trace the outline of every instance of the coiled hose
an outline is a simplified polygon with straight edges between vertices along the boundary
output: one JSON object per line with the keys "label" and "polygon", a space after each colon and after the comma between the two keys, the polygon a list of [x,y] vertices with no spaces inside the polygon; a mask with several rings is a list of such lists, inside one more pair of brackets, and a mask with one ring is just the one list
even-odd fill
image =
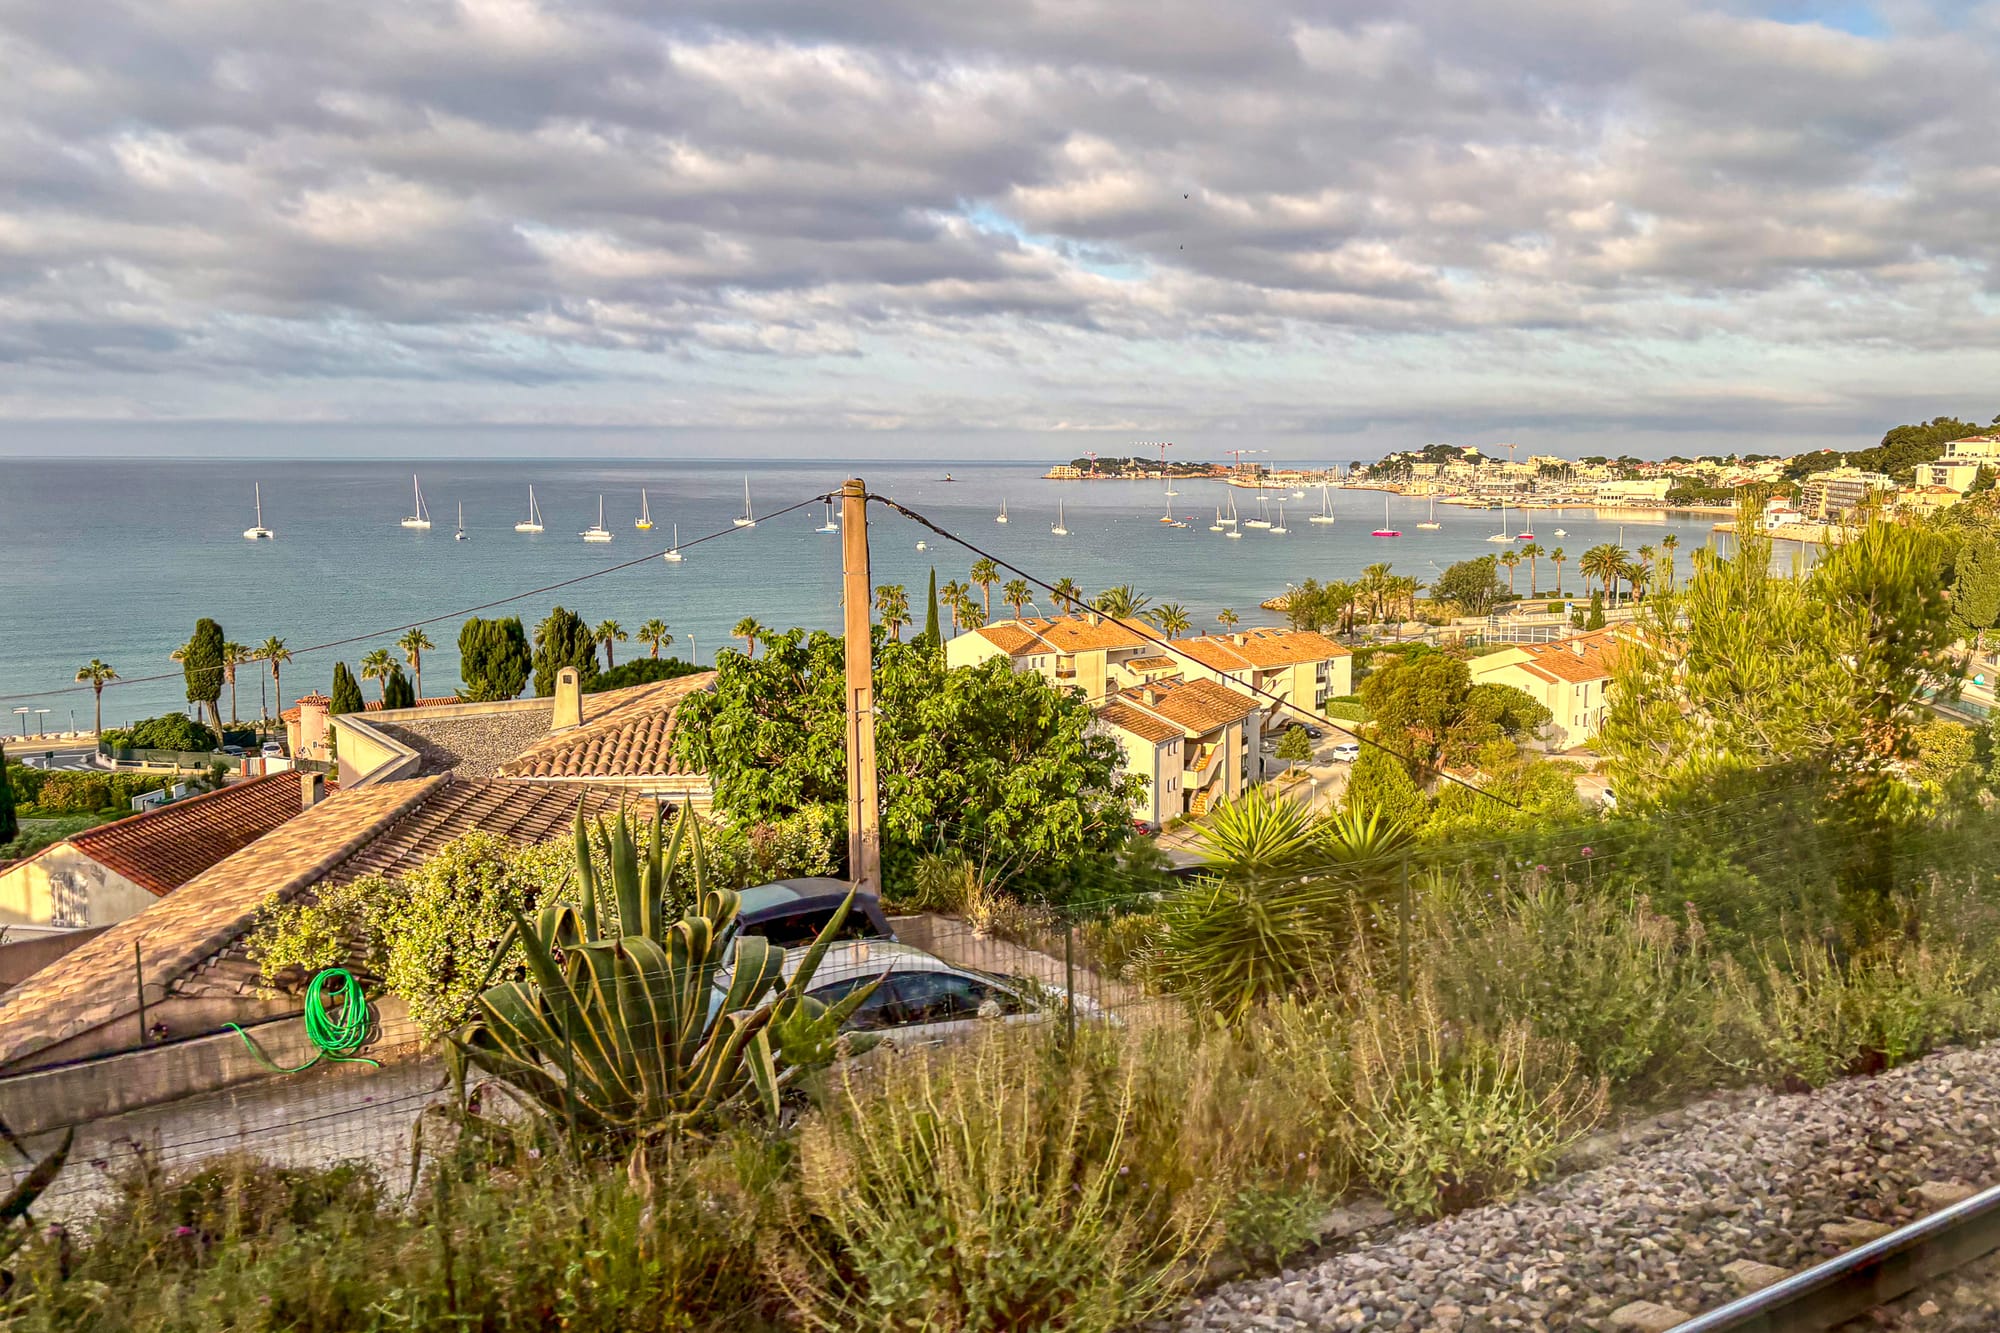
{"label": "coiled hose", "polygon": [[379,1061],[353,1054],[369,1040],[373,1020],[360,984],[346,968],[325,968],[313,978],[306,996],[303,1019],[308,1040],[314,1048],[314,1055],[303,1064],[288,1069],[271,1062],[244,1028],[231,1022],[225,1026],[238,1032],[258,1061],[274,1072],[287,1074],[306,1070],[322,1060],[380,1066]]}

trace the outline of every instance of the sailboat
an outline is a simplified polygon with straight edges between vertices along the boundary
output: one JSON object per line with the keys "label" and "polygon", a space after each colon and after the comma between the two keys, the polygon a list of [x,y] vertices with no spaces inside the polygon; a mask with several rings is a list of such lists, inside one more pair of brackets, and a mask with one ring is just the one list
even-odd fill
{"label": "sailboat", "polygon": [[1311,516],[1308,521],[1313,524],[1331,524],[1336,521],[1335,516],[1331,513],[1330,500],[1327,484],[1322,482],[1322,510],[1320,514]]}
{"label": "sailboat", "polygon": [[530,484],[528,515],[527,520],[514,524],[514,530],[518,533],[538,534],[544,531],[542,516],[532,486]]}
{"label": "sailboat", "polygon": [[1214,523],[1209,527],[1209,531],[1214,532],[1220,532],[1225,531],[1225,529],[1220,511],[1219,505],[1216,510]]}
{"label": "sailboat", "polygon": [[749,482],[746,475],[744,483],[745,501],[744,513],[733,520],[735,526],[744,528],[754,527],[756,523],[751,504]]}
{"label": "sailboat", "polygon": [[635,528],[641,531],[650,530],[654,525],[650,517],[649,503],[646,490],[642,486],[642,508],[640,516],[635,519]]}
{"label": "sailboat", "polygon": [[413,487],[415,498],[415,512],[401,521],[401,526],[405,528],[428,530],[432,526],[417,478],[413,473]]}
{"label": "sailboat", "polygon": [[1507,529],[1506,506],[1501,506],[1503,518],[1501,531],[1486,538],[1487,542],[1504,543],[1509,543],[1514,539]]}
{"label": "sailboat", "polygon": [[1231,513],[1227,518],[1219,520],[1226,526],[1227,530],[1224,535],[1230,539],[1239,539],[1243,536],[1239,523],[1235,502],[1232,495],[1231,500]]}
{"label": "sailboat", "polygon": [[580,535],[586,543],[609,543],[613,538],[609,530],[604,527],[603,518],[603,498],[600,494],[599,503],[599,514],[597,523],[591,528],[585,530]]}
{"label": "sailboat", "polygon": [[467,537],[463,522],[462,502],[459,502],[457,508],[457,524],[455,534],[455,541],[466,541]]}
{"label": "sailboat", "polygon": [[1278,506],[1278,515],[1276,523],[1268,529],[1271,535],[1286,535],[1289,530],[1284,523],[1283,506],[1281,501]]}
{"label": "sailboat", "polygon": [[1265,497],[1259,494],[1260,514],[1258,518],[1245,521],[1243,526],[1250,528],[1267,529],[1271,527]]}
{"label": "sailboat", "polygon": [[1003,499],[1000,511],[995,520],[999,524],[1008,524],[1009,518],[1006,502],[1004,498]]}
{"label": "sailboat", "polygon": [[1051,529],[1052,535],[1064,536],[1069,535],[1069,531],[1064,524],[1064,520],[1061,499],[1058,503],[1058,517]]}
{"label": "sailboat", "polygon": [[1398,538],[1402,535],[1401,531],[1390,527],[1389,508],[1391,504],[1385,495],[1385,515],[1384,526],[1372,531],[1370,535],[1374,537],[1385,538]]}
{"label": "sailboat", "polygon": [[682,562],[684,558],[678,547],[678,532],[676,523],[673,528],[673,546],[662,555],[663,560],[675,563]]}
{"label": "sailboat", "polygon": [[242,533],[245,539],[252,540],[274,540],[274,532],[263,526],[261,515],[261,484],[255,482],[256,524]]}
{"label": "sailboat", "polygon": [[1435,495],[1430,498],[1430,514],[1429,519],[1416,525],[1419,530],[1438,530],[1442,527],[1437,521],[1435,515]]}
{"label": "sailboat", "polygon": [[[1169,498],[1166,502],[1166,511],[1159,520],[1160,524],[1172,526],[1177,524],[1172,512],[1171,501]],[[1167,493],[1171,495],[1172,491]]]}
{"label": "sailboat", "polygon": [[840,529],[839,523],[836,521],[831,503],[829,500],[826,504],[824,522],[814,530],[821,533],[838,533]]}

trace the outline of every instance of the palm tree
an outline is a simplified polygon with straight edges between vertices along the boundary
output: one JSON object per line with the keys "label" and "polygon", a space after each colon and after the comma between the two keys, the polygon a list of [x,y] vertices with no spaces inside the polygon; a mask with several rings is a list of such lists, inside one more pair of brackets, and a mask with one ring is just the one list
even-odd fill
{"label": "palm tree", "polygon": [[1557,578],[1556,597],[1562,597],[1562,567],[1567,559],[1565,549],[1559,546],[1550,551],[1549,557],[1556,568]]}
{"label": "palm tree", "polygon": [[1352,633],[1354,628],[1354,616],[1360,594],[1359,585],[1353,582],[1331,581],[1322,586],[1321,593],[1325,606],[1341,632]]}
{"label": "palm tree", "polygon": [[1182,605],[1168,602],[1144,614],[1145,618],[1150,621],[1171,640],[1192,628],[1191,619]]}
{"label": "palm tree", "polygon": [[1664,552],[1663,568],[1666,590],[1672,592],[1674,570],[1673,557],[1679,545],[1679,539],[1676,533],[1669,532],[1662,537],[1660,545]]}
{"label": "palm tree", "polygon": [[980,588],[982,600],[982,610],[986,618],[990,619],[990,596],[993,585],[999,581],[999,571],[997,565],[992,559],[983,557],[971,566],[969,578],[971,583]]}
{"label": "palm tree", "polygon": [[1531,542],[1520,548],[1519,554],[1528,560],[1530,567],[1530,589],[1528,595],[1532,598],[1535,594],[1537,586],[1536,560],[1545,554],[1543,548],[1537,543]]}
{"label": "palm tree", "polygon": [[1390,564],[1386,562],[1377,562],[1366,567],[1354,588],[1354,596],[1357,601],[1367,606],[1372,624],[1386,621],[1389,582],[1392,577]]}
{"label": "palm tree", "polygon": [[1630,587],[1630,596],[1633,601],[1643,597],[1645,586],[1649,578],[1649,570],[1643,559],[1623,562],[1621,566],[1621,577],[1625,579]]}
{"label": "palm tree", "polygon": [[1587,578],[1595,578],[1601,581],[1606,597],[1611,596],[1614,582],[1620,575],[1624,554],[1622,549],[1612,543],[1603,543],[1586,551],[1579,561],[1580,572]]}
{"label": "palm tree", "polygon": [[1650,545],[1641,545],[1637,550],[1639,578],[1634,581],[1634,592],[1637,597],[1640,583],[1650,584],[1652,566],[1658,555],[1657,549]]}
{"label": "palm tree", "polygon": [[876,587],[874,602],[876,612],[881,622],[888,631],[892,640],[900,641],[900,629],[911,622],[910,606],[906,590],[902,585],[885,584]]}
{"label": "palm tree", "polygon": [[421,666],[423,651],[433,650],[434,646],[423,629],[414,627],[398,638],[396,646],[401,650],[412,669],[415,683],[415,694],[420,700],[423,696]]}
{"label": "palm tree", "polygon": [[76,681],[89,684],[93,688],[95,708],[94,733],[102,736],[102,723],[101,696],[106,684],[119,678],[114,668],[94,657],[88,664],[78,670],[75,677]]}
{"label": "palm tree", "polygon": [[769,637],[769,631],[751,616],[747,616],[738,621],[732,631],[731,636],[745,640],[747,647],[747,655],[754,658],[756,648],[758,641]]}
{"label": "palm tree", "polygon": [[1510,595],[1514,593],[1516,572],[1521,561],[1521,554],[1515,550],[1510,550],[1501,555],[1500,562],[1507,570],[1508,583]]}
{"label": "palm tree", "polygon": [[627,641],[629,636],[620,623],[614,619],[608,619],[598,623],[593,632],[593,639],[604,646],[607,670],[615,668],[613,647],[614,643]]}
{"label": "palm tree", "polygon": [[939,591],[940,604],[944,606],[951,612],[952,634],[958,633],[963,623],[965,611],[969,602],[970,586],[954,579],[946,583]]}
{"label": "palm tree", "polygon": [[1002,590],[1003,602],[1011,608],[1017,620],[1021,617],[1024,606],[1032,600],[1032,592],[1030,586],[1024,579],[1016,578],[1006,583]]}
{"label": "palm tree", "polygon": [[273,681],[273,699],[279,714],[283,712],[281,685],[281,665],[292,660],[292,655],[286,646],[285,640],[276,636],[269,636],[256,650],[256,657],[269,663]]}
{"label": "palm tree", "polygon": [[1081,605],[1083,595],[1081,587],[1071,578],[1064,576],[1052,586],[1052,595],[1058,609],[1073,612]]}
{"label": "palm tree", "polygon": [[672,645],[674,638],[666,622],[656,617],[648,620],[642,624],[635,636],[639,643],[650,646],[650,656],[657,661],[661,648]]}
{"label": "palm tree", "polygon": [[226,640],[222,648],[222,662],[225,682],[230,689],[231,709],[230,719],[233,724],[238,721],[236,685],[238,666],[251,659],[251,651],[246,645]]}
{"label": "palm tree", "polygon": [[1121,584],[1105,589],[1092,602],[1093,608],[1102,614],[1117,619],[1128,619],[1139,615],[1150,602],[1150,598],[1135,591],[1130,584]]}
{"label": "palm tree", "polygon": [[375,680],[382,697],[386,701],[386,682],[394,667],[393,657],[387,649],[376,648],[363,655],[360,661],[360,676],[363,681]]}
{"label": "palm tree", "polygon": [[1232,609],[1224,608],[1216,617],[1218,621],[1226,630],[1235,627],[1240,621],[1240,616]]}

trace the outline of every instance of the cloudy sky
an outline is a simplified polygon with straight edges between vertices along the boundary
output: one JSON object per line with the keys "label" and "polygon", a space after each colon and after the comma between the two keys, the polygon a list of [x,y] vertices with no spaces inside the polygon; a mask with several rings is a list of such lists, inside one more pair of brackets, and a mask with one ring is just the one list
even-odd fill
{"label": "cloudy sky", "polygon": [[1262,0],[675,0],[97,0],[0,0],[0,453],[156,442],[195,448],[518,448],[564,439],[619,449],[1064,452],[1068,439],[1264,440],[1295,456],[1357,456],[1382,445],[1514,439],[1563,451],[1860,443],[1911,416],[2000,412],[2000,5],[1701,6],[1680,0],[1352,0],[1313,6]]}

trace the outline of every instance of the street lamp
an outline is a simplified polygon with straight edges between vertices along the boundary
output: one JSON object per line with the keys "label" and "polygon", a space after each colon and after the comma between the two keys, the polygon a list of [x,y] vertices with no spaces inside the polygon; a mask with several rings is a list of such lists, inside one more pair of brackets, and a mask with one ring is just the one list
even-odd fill
{"label": "street lamp", "polygon": [[45,719],[47,714],[53,710],[45,708],[35,709],[37,716],[37,735],[47,735],[47,730]]}
{"label": "street lamp", "polygon": [[21,718],[21,735],[25,739],[27,735],[27,716],[32,710],[26,707],[21,707],[13,710],[15,714]]}

